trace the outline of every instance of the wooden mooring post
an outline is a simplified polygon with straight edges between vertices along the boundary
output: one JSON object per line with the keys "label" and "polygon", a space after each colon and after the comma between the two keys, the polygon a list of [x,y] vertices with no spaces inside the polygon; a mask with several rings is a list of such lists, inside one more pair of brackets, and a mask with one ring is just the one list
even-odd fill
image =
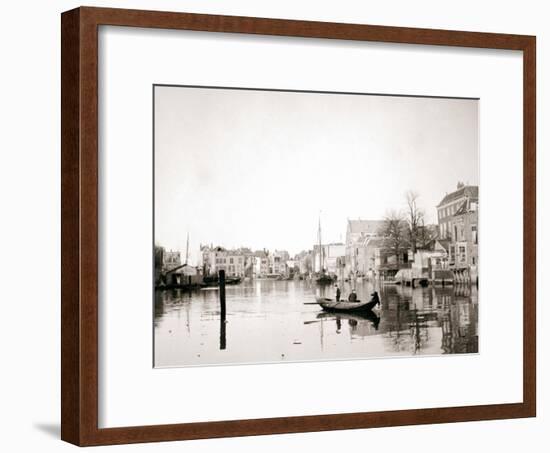
{"label": "wooden mooring post", "polygon": [[226,350],[226,305],[225,282],[225,270],[220,270],[218,276],[219,291],[220,301],[220,350]]}

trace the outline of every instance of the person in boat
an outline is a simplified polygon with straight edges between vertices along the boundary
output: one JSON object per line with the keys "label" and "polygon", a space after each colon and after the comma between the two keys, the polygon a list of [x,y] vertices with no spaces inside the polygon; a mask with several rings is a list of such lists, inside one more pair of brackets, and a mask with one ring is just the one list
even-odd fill
{"label": "person in boat", "polygon": [[336,293],[335,295],[335,299],[337,302],[340,301],[341,293],[341,291],[337,284],[335,284],[335,289]]}
{"label": "person in boat", "polygon": [[356,291],[354,288],[350,294],[349,293],[348,301],[351,302],[356,302],[357,300],[357,296]]}
{"label": "person in boat", "polygon": [[371,295],[371,301],[377,303],[375,304],[380,304],[380,301],[379,296],[377,291],[374,291]]}

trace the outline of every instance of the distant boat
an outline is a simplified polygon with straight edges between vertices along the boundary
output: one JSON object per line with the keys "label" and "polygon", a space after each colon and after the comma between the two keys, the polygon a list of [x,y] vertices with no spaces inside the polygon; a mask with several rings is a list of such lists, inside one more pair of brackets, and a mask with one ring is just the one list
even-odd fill
{"label": "distant boat", "polygon": [[[205,284],[210,285],[218,285],[218,276],[216,275],[212,275],[208,276],[205,276],[203,280]],[[236,284],[240,283],[242,279],[239,277],[226,277],[225,280],[225,284],[228,285]]]}
{"label": "distant boat", "polygon": [[335,279],[331,276],[325,272],[324,263],[324,250],[322,244],[321,227],[320,216],[319,218],[318,230],[319,250],[319,265],[320,271],[315,278],[316,283],[323,285],[326,284],[332,284]]}

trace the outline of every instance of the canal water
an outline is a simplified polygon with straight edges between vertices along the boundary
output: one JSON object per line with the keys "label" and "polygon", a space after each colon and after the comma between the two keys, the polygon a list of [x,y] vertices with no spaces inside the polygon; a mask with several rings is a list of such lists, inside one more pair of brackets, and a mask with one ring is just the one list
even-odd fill
{"label": "canal water", "polygon": [[[381,305],[378,311],[365,314],[331,313],[323,312],[315,302],[316,294],[334,298],[334,290],[331,286],[321,287],[312,282],[299,281],[253,280],[226,287],[227,323],[221,323],[218,288],[189,291],[179,290],[155,291],[154,358],[155,367],[174,367],[203,365],[332,360],[403,356],[478,353],[478,303],[476,286],[467,286],[414,288],[397,285],[374,285],[367,281],[354,283],[360,300],[368,299],[375,288],[380,293]],[[344,283],[341,296],[346,297],[351,289],[351,283]]]}

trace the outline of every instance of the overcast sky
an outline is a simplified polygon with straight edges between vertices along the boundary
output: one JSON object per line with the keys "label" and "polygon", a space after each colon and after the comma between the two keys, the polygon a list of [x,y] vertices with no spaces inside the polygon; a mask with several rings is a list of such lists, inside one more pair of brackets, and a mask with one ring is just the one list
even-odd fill
{"label": "overcast sky", "polygon": [[312,247],[317,238],[318,217],[321,211],[323,242],[344,241],[347,218],[382,219],[388,210],[404,208],[404,193],[410,189],[417,191],[428,222],[436,223],[436,205],[446,193],[455,190],[457,180],[478,185],[478,101],[468,100],[314,93],[300,93],[176,87],[155,87],[155,242],[166,247],[184,251],[187,232],[190,236],[190,258],[195,261],[200,243],[230,247],[247,246],[253,249],[284,249],[293,254]]}

